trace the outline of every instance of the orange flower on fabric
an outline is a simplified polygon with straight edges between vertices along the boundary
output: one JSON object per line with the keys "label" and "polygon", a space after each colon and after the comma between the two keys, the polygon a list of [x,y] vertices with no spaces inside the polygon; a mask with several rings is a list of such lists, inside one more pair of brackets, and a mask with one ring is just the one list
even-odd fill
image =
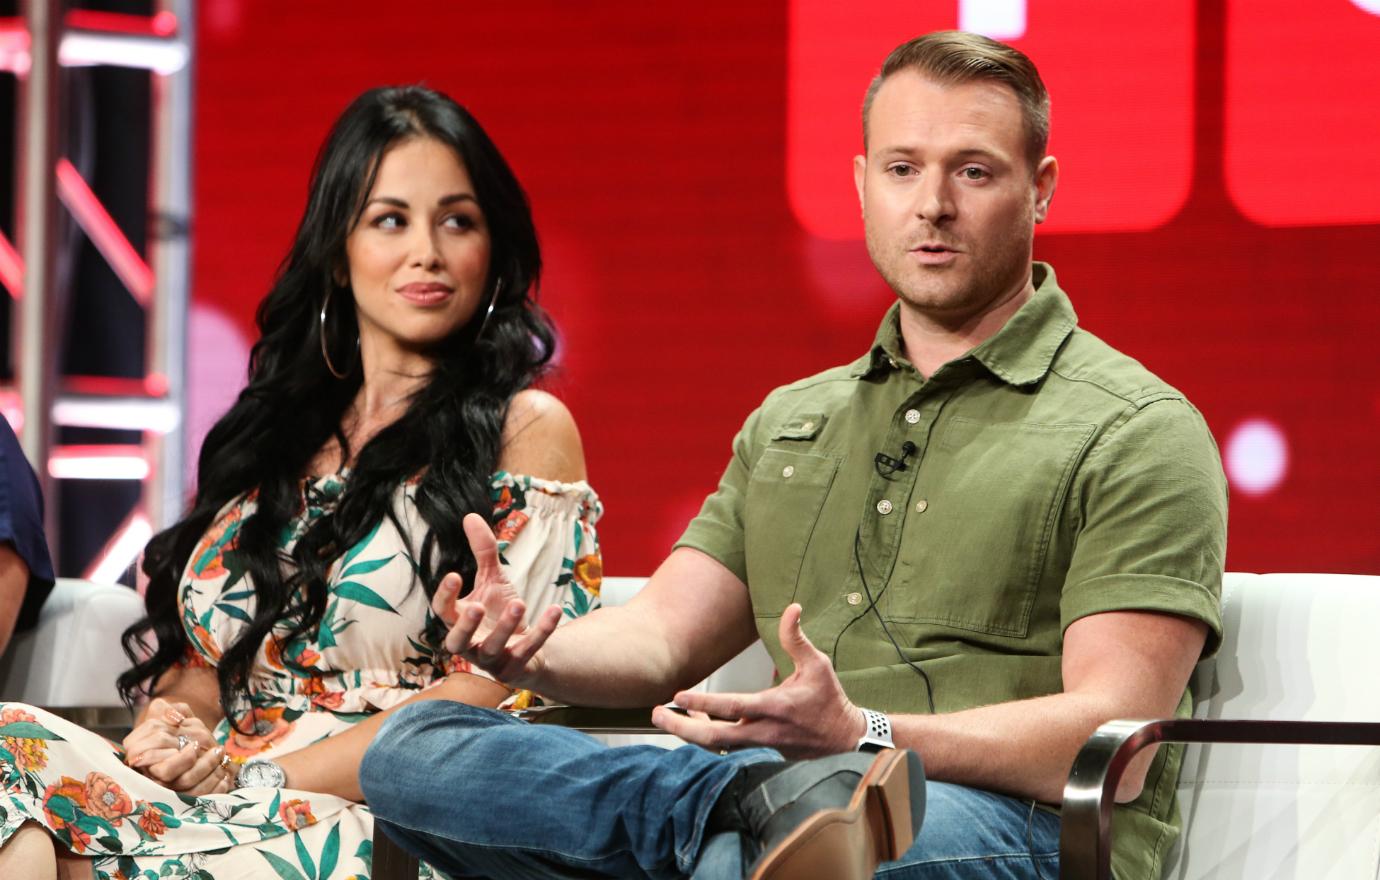
{"label": "orange flower on fabric", "polygon": [[[226,752],[234,757],[247,758],[267,750],[278,740],[287,735],[294,725],[282,718],[284,707],[279,706],[270,708],[256,708],[239,719],[238,729],[232,729],[224,745]],[[246,729],[250,730],[248,734],[239,732]]]}
{"label": "orange flower on fabric", "polygon": [[331,691],[313,696],[311,700],[312,705],[322,709],[331,710],[337,710],[343,705],[344,697],[344,692],[338,691]]}
{"label": "orange flower on fabric", "polygon": [[[50,827],[56,830],[66,828],[67,821],[53,813],[50,808],[50,801],[57,796],[61,796],[72,802],[78,809],[86,809],[86,787],[83,781],[62,775],[59,783],[48,785],[44,792],[43,799],[45,815]],[[78,830],[73,825],[72,829],[74,846],[77,852],[82,852],[76,846]]]}
{"label": "orange flower on fabric", "polygon": [[[14,757],[15,763],[21,771],[36,771],[44,769],[47,764],[46,741],[39,739],[6,736],[0,741]],[[24,722],[37,723],[35,716],[18,708],[8,707],[0,711],[0,725]]]}
{"label": "orange flower on fabric", "polygon": [[220,659],[221,653],[216,641],[208,630],[200,624],[195,624],[192,629],[190,634],[200,647],[200,652],[216,661]]}
{"label": "orange flower on fabric", "polygon": [[227,541],[225,537],[226,533],[233,528],[237,529],[243,514],[241,506],[237,505],[224,516],[213,524],[191,555],[191,572],[194,579],[201,580],[215,579],[226,574],[227,570],[223,564],[223,556],[225,552],[234,550],[237,545],[237,536],[233,536]]}
{"label": "orange flower on fabric", "polygon": [[114,825],[120,825],[122,817],[130,813],[134,806],[130,798],[110,776],[94,771],[88,775],[85,785],[85,793],[87,808],[91,813],[109,821]]}
{"label": "orange flower on fabric", "polygon": [[583,557],[576,561],[574,567],[574,579],[589,592],[595,596],[599,596],[602,579],[602,560],[600,556],[591,554]]}
{"label": "orange flower on fabric", "polygon": [[495,535],[497,540],[511,543],[529,520],[529,516],[525,513],[520,511],[514,511],[498,523],[495,529]]}
{"label": "orange flower on fabric", "polygon": [[282,662],[282,651],[281,644],[276,636],[270,636],[265,642],[264,651],[267,664],[272,668],[281,670],[285,667]]}
{"label": "orange flower on fabric", "polygon": [[138,823],[140,828],[152,837],[156,838],[166,833],[167,829],[163,819],[163,815],[159,809],[150,804],[146,806],[144,812],[140,815]]}
{"label": "orange flower on fabric", "polygon": [[289,830],[296,831],[314,824],[318,821],[311,812],[311,806],[308,800],[292,799],[280,804],[280,815],[285,825]]}

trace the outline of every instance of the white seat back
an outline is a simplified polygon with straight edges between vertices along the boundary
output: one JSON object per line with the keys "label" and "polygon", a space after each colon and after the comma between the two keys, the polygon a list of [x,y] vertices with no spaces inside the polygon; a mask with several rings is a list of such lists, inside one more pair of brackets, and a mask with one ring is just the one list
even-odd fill
{"label": "white seat back", "polygon": [[[1187,829],[1176,862],[1166,876],[1178,880],[1258,880],[1376,880],[1380,875],[1380,747],[1213,745],[1187,747],[1179,794]],[[1346,721],[1380,722],[1380,577],[1315,574],[1227,574],[1223,592],[1224,643],[1216,659],[1202,663],[1195,676],[1195,717],[1217,719]]]}
{"label": "white seat back", "polygon": [[130,664],[119,643],[123,631],[143,615],[143,599],[131,588],[60,577],[43,606],[35,629],[15,636],[0,663],[0,698],[45,707],[122,706],[114,681]]}

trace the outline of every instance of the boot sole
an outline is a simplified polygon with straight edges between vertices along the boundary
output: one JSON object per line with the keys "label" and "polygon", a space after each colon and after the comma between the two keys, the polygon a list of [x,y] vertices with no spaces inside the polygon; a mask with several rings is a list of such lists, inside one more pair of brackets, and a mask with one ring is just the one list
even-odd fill
{"label": "boot sole", "polygon": [[880,863],[897,859],[911,847],[914,839],[909,779],[905,750],[887,750],[879,752],[862,778],[845,808],[821,811],[813,815],[761,859],[751,874],[751,880],[799,880],[803,878],[828,878],[832,880],[864,880],[871,877]]}

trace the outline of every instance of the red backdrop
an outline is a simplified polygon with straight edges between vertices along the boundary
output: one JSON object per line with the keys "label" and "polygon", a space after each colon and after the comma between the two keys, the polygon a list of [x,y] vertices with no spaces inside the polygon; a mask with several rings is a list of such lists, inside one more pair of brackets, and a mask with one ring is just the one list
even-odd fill
{"label": "red backdrop", "polygon": [[[493,4],[412,4],[391,15],[366,2],[265,4],[225,0],[203,6],[197,60],[195,296],[199,312],[229,319],[192,349],[194,402],[206,406],[242,377],[243,360],[215,361],[212,350],[237,327],[243,334],[299,219],[311,160],[331,121],[357,92],[378,84],[423,81],[454,96],[477,114],[515,167],[532,198],[549,268],[541,296],[562,330],[561,369],[552,385],[581,422],[592,481],[608,505],[601,531],[610,574],[648,574],[715,484],[740,421],[773,386],[858,356],[892,296],[869,266],[850,189],[860,95],[886,48],[915,32],[958,24],[963,0],[669,4],[532,2],[512,12]],[[1195,400],[1228,456],[1233,483],[1229,568],[1380,572],[1380,358],[1376,354],[1380,181],[1374,108],[1380,105],[1380,15],[1373,0],[1165,2],[1152,11],[1083,0],[1029,0],[1017,43],[1043,67],[1054,95],[1053,144],[1064,171],[1051,225],[1037,239],[1037,257],[1053,262],[1086,327],[1136,357]]]}

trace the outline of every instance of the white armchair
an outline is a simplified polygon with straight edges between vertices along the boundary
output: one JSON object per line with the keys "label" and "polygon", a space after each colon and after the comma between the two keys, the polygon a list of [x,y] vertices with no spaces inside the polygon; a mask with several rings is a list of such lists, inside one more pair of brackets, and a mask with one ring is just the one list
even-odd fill
{"label": "white armchair", "polygon": [[1380,662],[1380,577],[1321,574],[1227,574],[1223,594],[1224,639],[1219,655],[1196,669],[1194,721],[1117,721],[1104,726],[1091,738],[1076,761],[1065,792],[1061,844],[1061,877],[1065,880],[1107,880],[1109,799],[1126,761],[1139,749],[1160,741],[1189,741],[1178,790],[1186,833],[1165,874],[1172,880],[1271,878],[1275,880],[1376,880],[1380,875],[1380,748],[1380,687],[1376,683]]}

